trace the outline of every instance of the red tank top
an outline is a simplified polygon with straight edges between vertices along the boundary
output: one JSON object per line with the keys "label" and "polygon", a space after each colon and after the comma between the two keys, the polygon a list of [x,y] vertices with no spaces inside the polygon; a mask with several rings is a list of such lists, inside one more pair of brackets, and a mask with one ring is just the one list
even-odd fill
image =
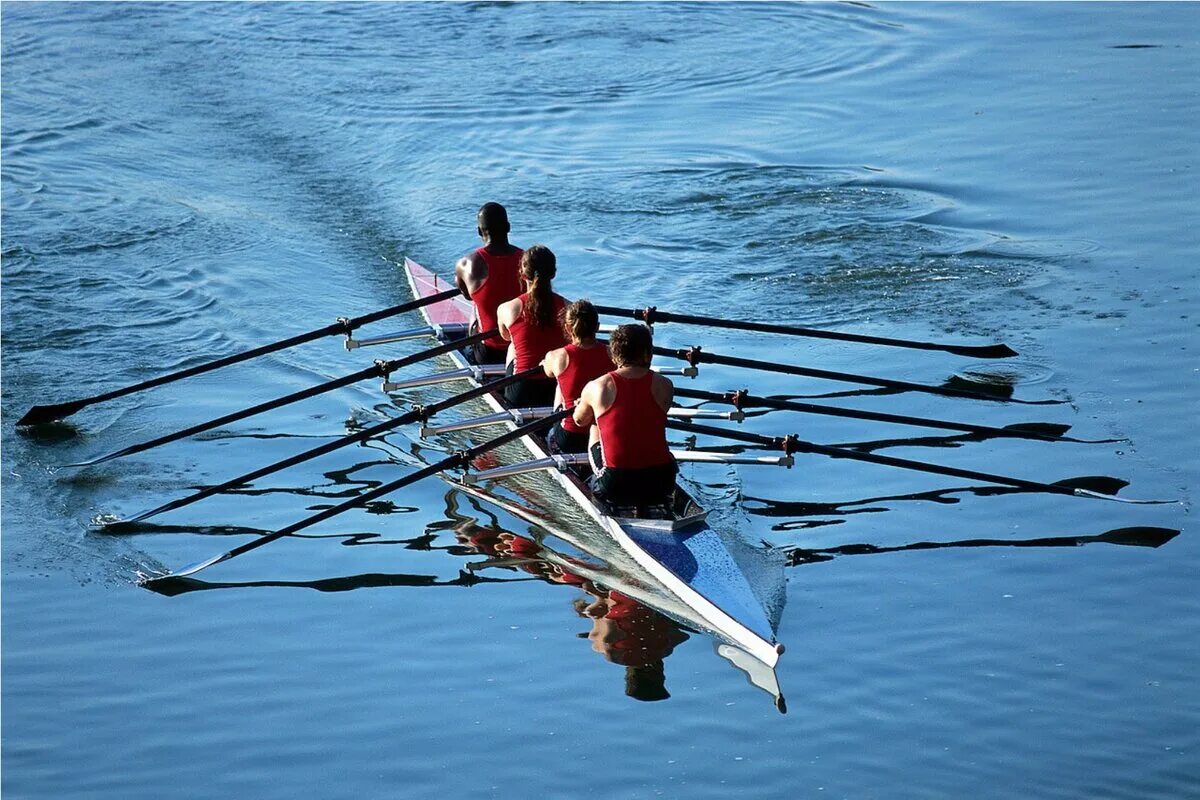
{"label": "red tank top", "polygon": [[[573,344],[567,344],[565,348],[568,356],[568,365],[558,376],[558,386],[562,395],[565,409],[573,408],[585,385],[589,382],[615,369],[606,345],[601,344],[585,349]],[[573,417],[568,416],[560,422],[562,429],[573,434],[586,430],[574,424]]]}
{"label": "red tank top", "polygon": [[[553,294],[554,322],[546,327],[538,327],[525,320],[524,313],[509,326],[515,353],[515,361],[514,372],[519,372],[537,366],[549,351],[563,347],[566,343],[566,338],[558,320],[566,304],[566,300],[557,294]],[[528,301],[529,293],[519,295],[523,306]]]}
{"label": "red tank top", "polygon": [[[497,327],[497,307],[521,294],[522,287],[520,276],[520,261],[523,251],[518,248],[512,253],[505,255],[490,254],[483,246],[474,251],[487,263],[488,274],[484,281],[472,294],[471,299],[475,307],[481,332]],[[505,349],[509,344],[498,334],[483,341],[484,346],[494,349]]]}
{"label": "red tank top", "polygon": [[599,432],[605,466],[626,469],[638,469],[658,466],[667,463],[672,459],[666,441],[666,414],[656,401],[651,391],[653,373],[649,372],[637,379],[623,378],[614,371],[608,373],[615,383],[616,395],[613,405],[596,419]]}

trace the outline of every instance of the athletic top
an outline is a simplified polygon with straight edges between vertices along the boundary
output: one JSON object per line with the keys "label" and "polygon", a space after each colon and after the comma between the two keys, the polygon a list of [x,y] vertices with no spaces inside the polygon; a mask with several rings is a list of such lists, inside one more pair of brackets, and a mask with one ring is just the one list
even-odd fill
{"label": "athletic top", "polygon": [[[490,254],[483,246],[475,251],[488,266],[488,275],[476,290],[471,293],[471,299],[475,307],[481,332],[497,327],[497,307],[521,294],[522,286],[520,276],[520,262],[523,252],[520,248],[507,255]],[[494,349],[507,349],[508,343],[497,334],[483,341],[484,346]]]}
{"label": "athletic top", "polygon": [[[554,321],[550,326],[538,327],[528,322],[525,318],[523,309],[522,313],[509,327],[515,354],[514,372],[520,372],[537,366],[550,351],[564,346],[567,342],[566,337],[558,320],[566,305],[566,300],[554,292],[553,296]],[[519,295],[523,307],[528,301],[529,293]],[[547,375],[533,377],[540,377],[548,379]]]}
{"label": "athletic top", "polygon": [[[606,345],[598,344],[586,349],[573,344],[567,344],[565,348],[568,358],[567,367],[557,376],[558,384],[563,400],[564,408],[569,409],[574,407],[585,385],[589,382],[615,369]],[[576,425],[572,416],[567,416],[560,423],[563,430],[572,433],[579,433],[587,430]]]}
{"label": "athletic top", "polygon": [[667,416],[652,394],[653,372],[648,372],[640,378],[632,379],[622,377],[614,370],[608,373],[615,385],[616,395],[613,405],[596,418],[605,466],[623,469],[641,469],[660,466],[672,460],[666,440],[666,426]]}

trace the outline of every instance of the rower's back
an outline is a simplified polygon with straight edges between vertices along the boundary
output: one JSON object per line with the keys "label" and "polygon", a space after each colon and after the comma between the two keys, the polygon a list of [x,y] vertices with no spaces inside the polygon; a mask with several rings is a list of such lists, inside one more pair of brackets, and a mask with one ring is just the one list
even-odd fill
{"label": "rower's back", "polygon": [[589,455],[595,474],[593,488],[597,497],[614,507],[633,507],[639,517],[648,509],[655,508],[651,515],[670,514],[678,469],[666,440],[667,413],[673,398],[673,386],[668,379],[650,370],[652,344],[650,330],[645,325],[621,325],[610,337],[610,354],[617,368],[590,383],[585,389],[576,410],[575,420],[580,426],[594,421]]}
{"label": "rower's back", "polygon": [[[498,328],[498,306],[519,296],[522,291],[520,267],[523,250],[508,242],[509,224],[506,210],[499,203],[486,203],[477,214],[477,230],[485,244],[461,259],[456,266],[456,283],[465,296],[470,299],[475,308],[477,332]],[[504,363],[509,343],[497,334],[486,339],[474,348],[473,356],[476,363]]]}

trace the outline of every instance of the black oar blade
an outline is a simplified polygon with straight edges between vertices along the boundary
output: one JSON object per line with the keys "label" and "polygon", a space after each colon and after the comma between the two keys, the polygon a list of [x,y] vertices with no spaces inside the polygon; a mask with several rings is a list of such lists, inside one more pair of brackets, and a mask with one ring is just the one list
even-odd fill
{"label": "black oar blade", "polygon": [[1129,482],[1118,478],[1107,476],[1082,476],[1056,481],[1053,485],[1060,486],[1108,495],[1115,495],[1122,489],[1128,486]]}
{"label": "black oar blade", "polygon": [[1061,437],[1071,430],[1071,426],[1066,424],[1030,422],[1028,423],[1018,423],[1003,426],[1005,430],[1010,430],[1015,432],[1029,434],[1041,437]]}
{"label": "black oar blade", "polygon": [[1156,548],[1168,542],[1177,536],[1182,531],[1174,529],[1156,527],[1136,526],[1111,530],[1096,537],[1098,541],[1103,541],[1112,544],[1138,546]]}
{"label": "black oar blade", "polygon": [[180,577],[173,575],[166,575],[155,577],[144,576],[138,583],[142,587],[161,595],[168,597],[174,597],[206,586],[205,582],[190,578]]}
{"label": "black oar blade", "polygon": [[1019,354],[1005,343],[999,343],[994,345],[966,346],[948,345],[941,348],[950,353],[984,359],[1010,358]]}
{"label": "black oar blade", "polygon": [[952,375],[943,382],[942,386],[948,389],[972,392],[1007,399],[1013,397],[1014,387],[1012,383],[1004,380],[988,380],[970,379],[956,375]]}
{"label": "black oar blade", "polygon": [[78,401],[71,401],[62,403],[43,405],[36,405],[32,407],[16,422],[17,426],[24,427],[48,424],[65,418],[72,415],[87,405]]}

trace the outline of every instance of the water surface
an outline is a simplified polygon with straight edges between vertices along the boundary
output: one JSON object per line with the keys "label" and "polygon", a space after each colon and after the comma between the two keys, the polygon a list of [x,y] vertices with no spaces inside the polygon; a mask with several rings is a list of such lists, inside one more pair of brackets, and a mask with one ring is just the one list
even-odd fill
{"label": "water surface", "polygon": [[[325,4],[7,4],[3,6],[3,790],[14,797],[219,796],[448,796],[753,797],[1178,797],[1194,795],[1200,770],[1200,693],[1196,684],[1200,552],[1188,528],[1197,476],[1197,121],[1200,111],[1197,6],[1189,4],[866,5],[858,4]],[[786,717],[693,632],[663,662],[668,700],[643,703],[626,696],[625,670],[594,651],[577,589],[499,566],[468,572],[488,534],[530,532],[522,523],[430,482],[206,572],[207,588],[165,598],[136,587],[136,572],[186,564],[357,493],[438,454],[407,430],[174,513],[156,533],[106,537],[87,530],[96,515],[133,513],[305,448],[395,410],[368,382],[191,440],[83,471],[57,468],[365,366],[380,352],[347,353],[332,339],[82,412],[58,435],[20,436],[11,422],[32,403],[94,393],[409,298],[397,265],[406,256],[446,270],[473,242],[473,212],[486,199],[508,205],[517,243],[547,242],[559,255],[561,291],[605,301],[920,339],[1009,342],[1021,355],[1006,362],[662,325],[666,344],[933,383],[958,375],[1009,380],[1018,399],[1065,401],[1041,407],[859,391],[852,385],[708,367],[696,386],[795,395],[843,394],[842,405],[994,424],[1056,422],[1082,438],[1129,438],[1109,446],[954,438],[935,431],[782,413],[747,421],[748,428],[1042,481],[1101,474],[1131,481],[1123,496],[1185,499],[1185,506],[1136,507],[1024,492],[810,456],[789,471],[696,467],[687,472],[724,531],[768,565],[788,561],[779,679],[790,701]]]}

